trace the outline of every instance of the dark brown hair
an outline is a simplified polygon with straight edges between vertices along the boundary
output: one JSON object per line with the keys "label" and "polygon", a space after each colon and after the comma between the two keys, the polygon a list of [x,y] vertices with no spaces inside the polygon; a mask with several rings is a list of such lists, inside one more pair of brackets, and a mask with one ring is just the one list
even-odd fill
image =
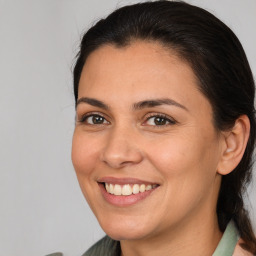
{"label": "dark brown hair", "polygon": [[249,140],[243,157],[240,163],[230,174],[223,176],[217,204],[217,213],[220,230],[224,231],[228,222],[233,219],[239,230],[241,237],[244,241],[243,247],[256,255],[256,240],[248,214],[244,207],[243,194],[252,174],[252,156],[255,143],[255,134],[256,128],[254,103],[255,87],[252,73],[242,46],[235,34],[222,22],[204,9],[178,1],[154,1],[125,6],[115,11],[106,18],[99,21],[85,33],[82,39],[81,46],[74,69],[74,88],[75,100],[77,101],[80,76],[88,55],[103,45],[111,44],[121,48],[136,40],[156,41],[169,48],[174,49],[177,54],[190,65],[198,79],[198,87],[211,103],[214,115],[214,124],[217,130],[226,130],[232,127],[239,116],[247,114],[251,127]]}

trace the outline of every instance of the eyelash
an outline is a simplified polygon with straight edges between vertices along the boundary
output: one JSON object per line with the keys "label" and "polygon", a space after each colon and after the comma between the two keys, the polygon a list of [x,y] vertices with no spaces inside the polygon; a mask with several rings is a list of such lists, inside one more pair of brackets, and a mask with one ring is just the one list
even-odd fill
{"label": "eyelash", "polygon": [[[107,124],[105,123],[106,121],[108,125],[110,122],[100,113],[88,113],[84,115],[77,121],[80,123],[82,123],[88,125],[103,125]],[[142,125],[145,126],[147,126],[146,122],[153,118],[161,118],[165,123],[161,125],[156,125],[158,124],[153,125],[149,125],[149,126],[159,128],[167,126],[176,124],[177,122],[172,118],[164,114],[155,113],[151,113],[150,115],[146,117],[146,121],[144,121]],[[98,117],[103,119],[103,123],[97,124],[88,123],[88,119],[90,118],[94,118]]]}

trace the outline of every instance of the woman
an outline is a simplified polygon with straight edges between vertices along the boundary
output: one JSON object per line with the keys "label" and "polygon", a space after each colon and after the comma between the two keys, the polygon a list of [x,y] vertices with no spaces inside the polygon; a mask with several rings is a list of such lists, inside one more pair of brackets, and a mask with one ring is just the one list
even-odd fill
{"label": "woman", "polygon": [[97,23],[84,35],[74,70],[74,88],[77,115],[72,148],[72,159],[83,194],[107,236],[87,251],[85,255],[250,255],[256,254],[256,239],[249,219],[243,204],[242,192],[251,178],[252,153],[255,143],[255,116],[254,99],[255,89],[252,74],[246,57],[240,42],[231,30],[213,15],[202,9],[182,2],[156,1],[127,6],[119,9]]}

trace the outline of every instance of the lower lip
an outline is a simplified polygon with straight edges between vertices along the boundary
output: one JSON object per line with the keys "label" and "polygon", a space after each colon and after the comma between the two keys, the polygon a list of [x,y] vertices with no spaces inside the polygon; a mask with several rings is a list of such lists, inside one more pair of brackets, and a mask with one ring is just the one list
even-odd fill
{"label": "lower lip", "polygon": [[127,196],[119,196],[111,194],[108,193],[105,188],[104,184],[100,183],[98,183],[103,196],[105,200],[109,203],[113,205],[122,207],[127,206],[133,205],[143,200],[149,196],[157,187],[147,191],[138,193],[139,194],[134,194]]}

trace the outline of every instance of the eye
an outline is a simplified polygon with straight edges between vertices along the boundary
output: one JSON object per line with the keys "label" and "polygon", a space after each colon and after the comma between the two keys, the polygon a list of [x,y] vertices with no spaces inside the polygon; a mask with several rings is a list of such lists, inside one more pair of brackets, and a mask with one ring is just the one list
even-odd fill
{"label": "eye", "polygon": [[89,114],[84,116],[83,116],[80,121],[81,123],[85,123],[90,125],[94,125],[109,124],[109,122],[102,116],[98,114]]}
{"label": "eye", "polygon": [[162,126],[171,125],[176,123],[177,122],[172,119],[164,115],[154,115],[149,117],[148,117],[145,123],[144,124],[144,125],[157,126]]}

